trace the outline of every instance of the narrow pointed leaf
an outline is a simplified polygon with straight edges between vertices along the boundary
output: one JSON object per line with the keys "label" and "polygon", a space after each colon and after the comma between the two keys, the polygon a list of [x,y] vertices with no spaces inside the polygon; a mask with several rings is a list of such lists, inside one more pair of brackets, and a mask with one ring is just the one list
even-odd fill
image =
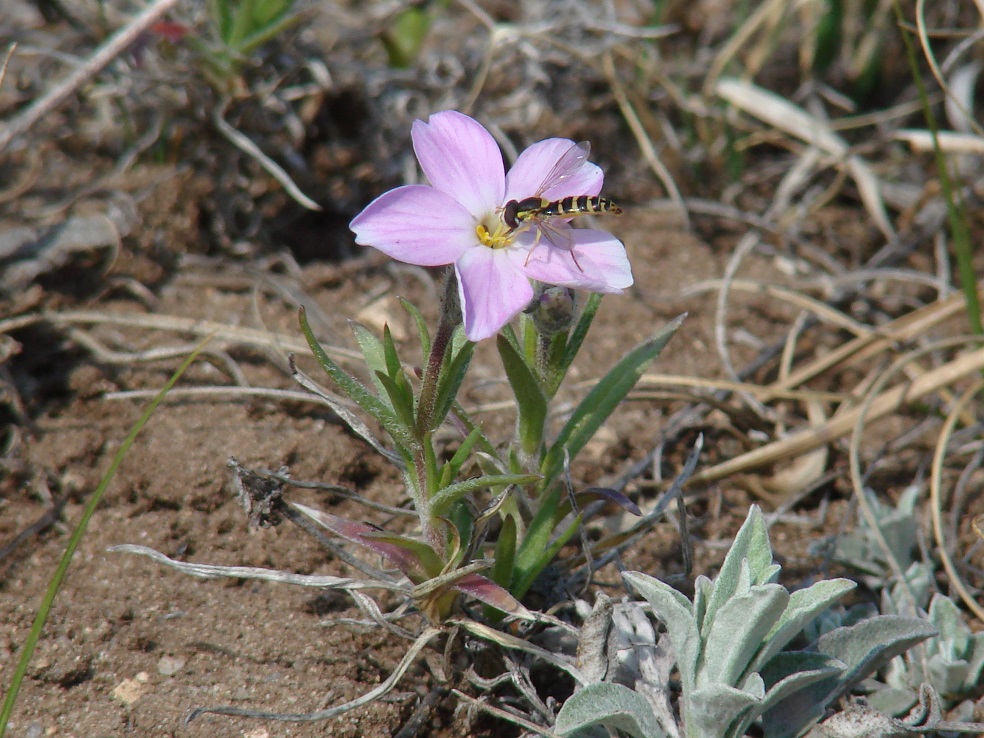
{"label": "narrow pointed leaf", "polygon": [[575,326],[570,332],[563,347],[564,351],[560,360],[556,365],[552,365],[553,371],[550,381],[549,396],[554,395],[568,372],[582,345],[601,303],[602,295],[597,293],[592,293],[587,300]]}
{"label": "narrow pointed leaf", "polygon": [[503,519],[495,549],[495,560],[490,573],[493,580],[504,586],[508,586],[511,580],[516,553],[517,539],[517,529],[515,521],[512,515],[506,515]]}
{"label": "narrow pointed leaf", "polygon": [[[297,503],[289,503],[293,507],[338,536],[369,549],[385,557],[391,562],[413,582],[417,584],[426,580],[429,574],[426,566],[420,555],[422,543],[395,536],[386,539],[372,538],[380,532],[366,524],[353,522]],[[438,556],[431,549],[427,558],[432,561]]]}
{"label": "narrow pointed leaf", "polygon": [[388,374],[386,364],[384,348],[379,338],[364,326],[353,321],[351,327],[370,374],[381,396],[385,391],[384,387],[379,383],[377,377],[377,373]]}
{"label": "narrow pointed leaf", "polygon": [[427,544],[419,540],[382,531],[367,526],[370,530],[362,534],[360,538],[363,544],[367,547],[382,552],[392,546],[411,553],[429,577],[434,577],[439,575],[445,567],[444,563],[434,550]]}
{"label": "narrow pointed leaf", "polygon": [[[635,516],[641,516],[642,512],[636,503],[623,493],[610,488],[593,487],[575,493],[574,497],[580,509],[584,505],[599,499],[604,499],[617,505]],[[558,512],[558,517],[562,517],[572,511],[570,500],[563,500],[560,505]]]}
{"label": "narrow pointed leaf", "polygon": [[486,577],[476,574],[469,574],[454,582],[453,588],[490,606],[505,613],[526,619],[534,619],[533,614],[505,589]]}
{"label": "narrow pointed leaf", "polygon": [[[532,521],[530,521],[516,555],[516,564],[512,581],[509,588],[513,593],[517,593],[516,584],[521,580],[525,580],[530,572],[534,570],[541,554],[548,546],[556,524],[555,514],[557,509],[560,497],[560,490],[554,490],[539,501],[540,505]],[[522,592],[518,592],[517,596],[522,596]]]}
{"label": "narrow pointed leaf", "polygon": [[582,516],[578,515],[565,530],[561,532],[545,550],[526,546],[528,536],[523,543],[523,551],[517,558],[517,570],[520,577],[514,579],[510,589],[517,597],[522,597],[540,574],[553,560],[562,548],[570,539],[581,524]]}
{"label": "narrow pointed leaf", "polygon": [[478,477],[453,484],[440,490],[431,500],[431,509],[433,514],[439,516],[445,514],[452,504],[471,492],[499,486],[531,484],[539,479],[538,475],[523,474],[515,475],[489,475]]}
{"label": "narrow pointed leaf", "polygon": [[381,424],[397,444],[404,449],[413,450],[417,445],[410,430],[403,424],[386,404],[373,394],[360,382],[351,376],[329,357],[315,337],[307,321],[303,306],[299,312],[299,317],[301,328],[314,355],[323,369],[346,395]]}
{"label": "narrow pointed leaf", "polygon": [[412,391],[408,385],[381,372],[375,372],[374,377],[389,401],[392,411],[404,427],[413,427],[415,420],[414,405]]}
{"label": "narrow pointed leaf", "polygon": [[403,297],[399,298],[399,300],[402,306],[413,319],[417,329],[422,351],[421,355],[425,357],[429,355],[431,347],[429,331],[425,320],[417,308]]}
{"label": "narrow pointed leaf", "polygon": [[436,425],[443,422],[454,403],[465,376],[474,351],[475,346],[474,342],[466,341],[453,354],[453,358],[450,362],[446,362],[440,377],[435,406],[434,421]]}
{"label": "narrow pointed leaf", "polygon": [[481,430],[478,428],[472,428],[468,435],[461,444],[451,459],[446,463],[445,468],[449,474],[448,483],[458,475],[462,467],[470,457],[472,450],[481,437]]}
{"label": "narrow pointed leaf", "polygon": [[537,452],[543,439],[547,412],[547,400],[533,371],[507,338],[500,334],[497,338],[497,347],[507,376],[517,401],[519,417],[517,431],[522,449],[529,457]]}
{"label": "narrow pointed leaf", "polygon": [[541,467],[546,486],[562,472],[566,450],[572,461],[616,408],[663,349],[683,321],[686,315],[681,315],[669,323],[652,338],[636,348],[623,358],[592,390],[577,407],[548,452]]}
{"label": "narrow pointed leaf", "polygon": [[387,375],[391,377],[395,377],[402,374],[402,367],[392,335],[387,323],[384,327],[382,344],[384,352],[386,371]]}

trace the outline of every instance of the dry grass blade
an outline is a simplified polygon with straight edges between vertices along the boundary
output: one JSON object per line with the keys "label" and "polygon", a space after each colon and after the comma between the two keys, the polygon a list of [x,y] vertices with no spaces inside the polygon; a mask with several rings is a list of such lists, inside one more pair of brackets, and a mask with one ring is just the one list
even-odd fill
{"label": "dry grass blade", "polygon": [[620,110],[635,138],[645,160],[661,183],[669,198],[676,207],[687,229],[690,228],[689,214],[679,190],[670,173],[659,158],[654,146],[617,76],[611,52],[605,52],[602,56],[602,67],[614,94]]}
{"label": "dry grass blade", "polygon": [[[932,328],[964,312],[964,299],[962,295],[953,295],[944,301],[927,305],[875,329],[868,329],[857,338],[823,355],[811,363],[791,371],[788,375],[769,386],[770,392],[779,393],[800,385],[838,365],[854,366],[890,348],[895,344],[911,341],[923,335]],[[765,401],[780,395],[767,395]]]}
{"label": "dry grass blade", "polygon": [[325,575],[304,575],[258,567],[212,565],[177,561],[149,547],[131,544],[122,544],[108,548],[109,552],[116,552],[140,555],[189,575],[207,579],[222,578],[253,579],[311,587],[345,590],[368,589],[381,589],[406,593],[408,588],[397,583],[380,580],[365,580]]}
{"label": "dry grass blade", "polygon": [[[310,352],[307,343],[293,334],[279,334],[267,330],[253,329],[212,321],[157,314],[117,314],[92,311],[62,311],[19,316],[0,322],[0,334],[39,323],[49,323],[56,326],[89,325],[113,325],[184,333],[201,337],[214,335],[213,342],[229,341],[282,350],[285,354],[291,351],[306,355]],[[362,357],[358,352],[345,349],[325,347],[330,355],[343,359],[359,361]]]}
{"label": "dry grass blade", "polygon": [[760,29],[782,17],[784,12],[812,2],[812,0],[798,0],[792,4],[785,0],[770,0],[760,4],[741,25],[728,42],[716,55],[714,60],[711,64],[703,86],[704,97],[710,97],[720,76],[728,64],[732,61],[739,51]]}
{"label": "dry grass blade", "polygon": [[984,136],[984,129],[976,122],[973,110],[968,110],[967,103],[958,96],[948,83],[937,62],[930,43],[925,17],[925,0],[917,0],[915,10],[916,26],[918,39],[924,56],[937,83],[946,95],[947,102],[960,112],[962,121],[980,136]]}
{"label": "dry grass blade", "polygon": [[[697,482],[705,483],[788,459],[810,451],[850,433],[864,408],[854,408],[836,416],[825,424],[794,433],[787,437],[697,473],[690,479],[690,484]],[[975,372],[984,370],[984,348],[963,355],[936,369],[930,371],[911,382],[906,382],[887,391],[872,402],[866,414],[867,420],[877,420],[909,403],[916,402],[930,393],[938,391]]]}
{"label": "dry grass blade", "polygon": [[782,131],[794,136],[843,162],[858,187],[859,193],[867,211],[883,234],[890,241],[894,240],[896,235],[890,223],[881,194],[878,179],[864,161],[858,157],[850,154],[847,142],[832,131],[826,123],[810,115],[806,111],[775,94],[746,81],[727,78],[718,80],[715,86],[715,92],[732,105]]}
{"label": "dry grass blade", "polygon": [[470,705],[479,710],[505,721],[524,728],[528,731],[550,738],[562,738],[560,735],[510,712],[487,703],[470,696],[454,688],[451,692],[461,701]]}
{"label": "dry grass blade", "polygon": [[942,476],[947,447],[954,428],[964,407],[973,399],[979,395],[984,383],[977,381],[965,391],[947,417],[939,436],[933,459],[930,478],[930,504],[934,537],[937,544],[937,551],[952,586],[959,594],[962,600],[980,621],[984,622],[984,609],[972,595],[954,564],[945,540],[942,518]]}
{"label": "dry grass blade", "polygon": [[454,624],[482,639],[496,644],[504,648],[525,652],[535,656],[565,672],[581,684],[586,684],[585,679],[577,668],[564,657],[542,648],[528,641],[466,618],[455,618],[448,621],[448,624]]}
{"label": "dry grass blade", "polygon": [[358,698],[338,706],[324,710],[311,713],[275,713],[254,711],[228,707],[200,708],[191,713],[185,722],[190,722],[201,714],[239,715],[291,722],[310,722],[326,720],[381,698],[393,689],[428,643],[444,631],[438,628],[429,628],[420,635],[388,678],[374,689]]}
{"label": "dry grass blade", "polygon": [[4,150],[14,138],[26,132],[43,117],[55,109],[88,80],[97,74],[117,56],[132,45],[134,41],[173,7],[179,0],[157,0],[148,6],[125,26],[106,41],[89,59],[66,78],[0,130],[0,153]]}
{"label": "dry grass blade", "polygon": [[[936,137],[939,147],[943,152],[953,154],[967,154],[980,155],[984,154],[984,137],[974,134],[949,131],[939,131]],[[935,148],[933,135],[931,131],[919,129],[903,129],[896,132],[893,137],[908,144],[915,151],[919,153],[931,153]]]}

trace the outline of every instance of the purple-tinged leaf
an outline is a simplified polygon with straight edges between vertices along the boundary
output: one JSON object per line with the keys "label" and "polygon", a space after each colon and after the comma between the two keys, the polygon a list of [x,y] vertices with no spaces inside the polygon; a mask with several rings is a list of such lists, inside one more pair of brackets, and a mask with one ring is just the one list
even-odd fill
{"label": "purple-tinged leaf", "polygon": [[577,493],[575,496],[579,503],[582,498],[602,498],[614,503],[635,516],[641,516],[642,512],[636,503],[623,493],[611,488],[593,487]]}
{"label": "purple-tinged leaf", "polygon": [[385,557],[411,580],[416,585],[430,578],[422,555],[426,555],[421,547],[426,548],[430,557],[437,557],[431,548],[420,542],[382,532],[366,524],[351,521],[296,503],[289,503],[296,509],[338,536],[347,540],[365,547]]}
{"label": "purple-tinged leaf", "polygon": [[507,614],[526,619],[534,619],[533,614],[505,589],[483,576],[476,574],[467,574],[453,583],[453,588]]}

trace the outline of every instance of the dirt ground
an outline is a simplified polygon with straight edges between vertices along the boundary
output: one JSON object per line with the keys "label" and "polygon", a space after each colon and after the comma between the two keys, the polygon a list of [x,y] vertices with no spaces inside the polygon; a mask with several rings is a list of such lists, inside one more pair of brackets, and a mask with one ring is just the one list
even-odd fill
{"label": "dirt ground", "polygon": [[[72,528],[148,399],[201,338],[214,332],[212,347],[161,405],[122,463],[79,548],[44,630],[11,722],[12,737],[205,736],[212,738],[327,735],[345,737],[395,736],[436,681],[425,660],[414,666],[391,696],[324,723],[281,723],[209,714],[184,722],[194,708],[225,705],[278,712],[311,712],[352,700],[387,679],[407,648],[391,636],[338,622],[361,614],[343,597],[280,584],[191,578],[137,556],[107,551],[117,544],[142,544],[184,561],[272,568],[306,574],[348,575],[351,570],[290,524],[251,530],[232,490],[228,459],[263,470],[287,466],[294,479],[340,484],[391,506],[406,502],[399,475],[315,401],[242,392],[242,388],[298,390],[287,373],[287,352],[295,351],[304,370],[318,376],[296,325],[297,308],[303,304],[325,345],[354,350],[348,320],[379,330],[387,323],[411,363],[413,326],[396,297],[407,297],[432,321],[436,314],[436,273],[398,265],[353,244],[345,223],[368,200],[336,187],[338,209],[312,221],[296,216],[263,248],[232,237],[217,248],[214,217],[223,205],[212,176],[193,167],[147,162],[115,172],[116,152],[104,140],[68,145],[55,135],[39,152],[42,174],[32,172],[34,152],[21,150],[10,162],[11,182],[35,177],[19,208],[60,207],[78,217],[109,212],[119,191],[134,209],[112,219],[121,241],[78,250],[2,295],[0,512],[0,676],[5,686]],[[627,169],[620,159],[604,189],[625,207],[625,216],[604,222],[627,246],[636,284],[622,296],[607,296],[561,399],[571,404],[620,357],[682,311],[687,319],[651,371],[711,381],[729,377],[714,344],[718,288],[741,237],[751,226],[736,208],[714,213],[695,200],[689,228],[674,214],[652,172]],[[685,388],[633,393],[572,468],[577,485],[611,484],[658,447],[661,462],[632,476],[626,490],[645,507],[679,471],[699,430],[706,434],[702,469],[771,440],[802,421],[803,407],[779,401],[766,422],[731,397],[728,411],[702,411],[701,420],[667,435],[667,423],[694,403]],[[875,324],[903,315],[930,299],[925,284],[882,286],[851,301],[822,282],[830,263],[860,268],[878,249],[882,239],[857,196],[834,199],[792,242],[767,236],[738,263],[733,278],[801,289],[838,306],[858,321]],[[712,574],[752,501],[775,507],[752,475],[696,486],[688,492],[694,567],[685,573],[678,529],[668,521],[623,556],[623,566],[679,581]],[[807,547],[854,524],[844,439],[835,439],[803,495],[772,527],[773,544],[788,587],[831,572],[831,563]],[[740,371],[786,336],[802,307],[775,296],[736,288],[728,298],[724,324],[730,361]],[[923,420],[922,412],[896,414],[866,440],[866,459],[881,459],[869,482],[893,500],[931,453],[931,433],[886,459],[882,452]],[[495,440],[507,441],[512,431],[501,364],[491,341],[479,347],[461,398]],[[516,729],[445,701],[430,712],[415,734],[447,737],[517,735]],[[383,526],[393,522],[326,491],[291,489],[289,499]],[[828,325],[802,332],[802,354],[824,354],[851,338],[840,326]],[[550,135],[614,138],[609,118],[560,121]],[[930,277],[938,265],[927,241],[905,252],[894,267]],[[855,367],[819,381],[813,389],[847,393],[862,385],[867,369]],[[322,173],[356,166],[352,152],[315,152]],[[963,501],[967,521],[984,512],[979,487]],[[748,379],[770,381],[777,371],[771,363]],[[611,566],[598,579],[612,584],[618,575]],[[961,525],[964,550],[975,538]]]}
{"label": "dirt ground", "polygon": [[[345,575],[347,570],[289,525],[251,531],[230,487],[229,456],[249,466],[273,469],[286,464],[295,478],[345,484],[374,499],[394,505],[403,501],[399,476],[316,405],[218,397],[211,400],[175,398],[161,406],[124,461],[81,546],[48,623],[15,714],[13,735],[194,735],[223,736],[298,735],[387,736],[413,711],[411,696],[359,709],[326,725],[275,725],[208,714],[185,726],[182,719],[195,707],[229,704],[285,712],[310,712],[352,699],[384,679],[403,653],[388,636],[354,633],[329,621],[359,613],[348,602],[284,585],[196,580],[136,557],[106,551],[112,545],[134,542],[189,561]],[[106,399],[108,391],[159,386],[179,360],[110,366],[82,353],[69,358],[48,347],[49,359],[64,373],[65,389],[30,426],[19,429],[15,458],[20,473],[5,475],[0,540],[9,540],[43,514],[50,499],[68,495],[61,523],[26,541],[5,559],[1,611],[4,673],[10,668],[75,519],[147,400]],[[595,338],[577,368],[576,379],[596,378],[610,362],[677,313],[689,310],[689,320],[658,363],[660,372],[706,377],[715,373],[708,298],[680,299],[681,288],[720,274],[722,260],[706,243],[651,214],[631,213],[613,227],[627,243],[639,287],[606,301],[592,330]],[[399,272],[366,255],[339,279],[334,268],[315,263],[291,277],[314,300],[331,336],[345,341],[348,319],[386,316],[408,336],[412,327],[392,300],[399,294],[434,312],[434,295],[422,274]],[[180,273],[159,291],[154,313],[294,333],[294,307],[272,294],[270,275],[243,276],[233,288],[223,268],[207,266]],[[585,475],[595,485],[646,453],[657,439],[667,403],[639,401],[619,412],[590,451]],[[291,387],[282,351],[263,356],[251,351],[234,357],[252,387]],[[485,346],[476,360],[466,397],[477,403],[489,403],[503,395],[498,358]],[[113,315],[148,315],[147,307],[117,295],[86,306]],[[290,498],[342,514],[366,515],[324,494],[298,491]],[[656,540],[633,554],[628,566],[646,567],[676,546]],[[138,344],[174,346],[181,337],[111,326]],[[208,363],[193,370],[181,386],[225,384],[221,369]],[[461,724],[448,715],[435,717],[439,733],[461,734]],[[511,426],[490,413],[489,431],[506,440]],[[402,688],[408,692],[423,690],[429,681],[418,671]]]}

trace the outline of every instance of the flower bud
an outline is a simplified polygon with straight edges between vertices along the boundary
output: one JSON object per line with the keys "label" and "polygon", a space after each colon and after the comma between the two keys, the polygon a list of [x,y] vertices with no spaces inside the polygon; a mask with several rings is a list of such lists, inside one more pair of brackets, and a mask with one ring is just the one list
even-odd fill
{"label": "flower bud", "polygon": [[575,305],[575,291],[570,288],[545,284],[539,284],[535,292],[533,299],[524,310],[532,319],[536,328],[541,335],[548,337],[567,330],[573,321]]}

